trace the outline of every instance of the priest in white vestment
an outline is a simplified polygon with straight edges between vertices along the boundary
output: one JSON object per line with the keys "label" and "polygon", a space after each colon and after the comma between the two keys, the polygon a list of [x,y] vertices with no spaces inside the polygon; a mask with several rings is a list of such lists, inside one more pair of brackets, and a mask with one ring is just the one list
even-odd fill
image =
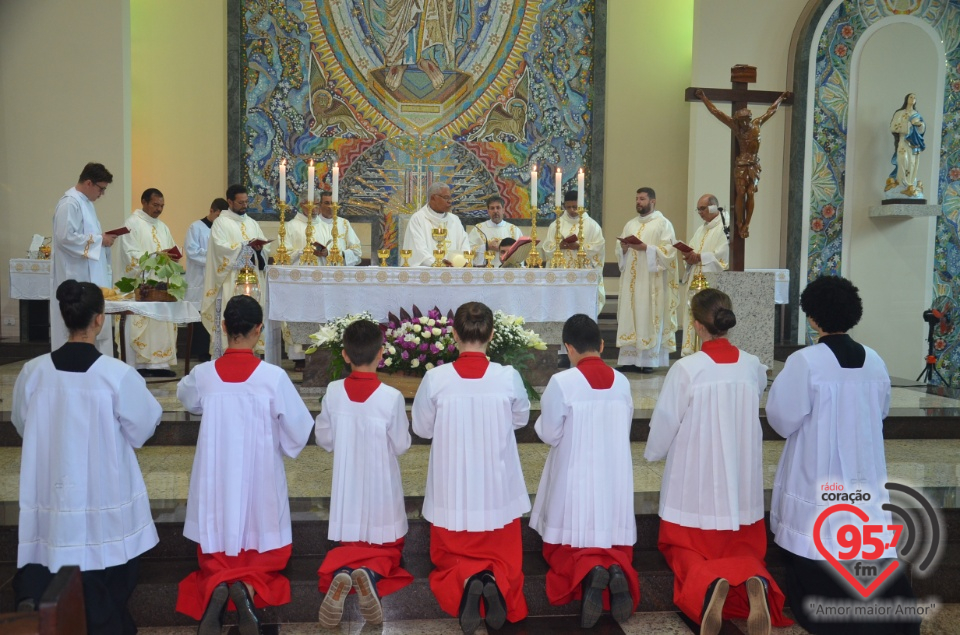
{"label": "priest in white vestment", "polygon": [[581,599],[581,628],[593,628],[606,606],[618,623],[627,621],[640,601],[639,581],[633,564],[633,546],[637,540],[630,433],[634,409],[630,384],[625,376],[609,367],[601,358],[603,343],[596,321],[581,313],[566,320],[562,333],[563,345],[574,368],[552,375],[541,399],[541,414],[534,427],[541,440],[550,446],[530,519],[530,527],[543,537],[543,555],[549,566],[546,582],[547,599],[557,606]]}
{"label": "priest in white vestment", "polygon": [[[118,239],[116,249],[117,260],[114,270],[114,277],[118,280],[124,277],[136,278],[140,275],[139,260],[143,254],[164,251],[174,248],[176,244],[167,225],[159,219],[165,205],[163,194],[157,188],[148,188],[141,196],[141,209],[134,210],[123,225],[131,231]],[[138,315],[128,316],[125,322],[125,334],[126,360],[144,376],[172,377],[176,374],[169,368],[177,362],[176,346],[177,328],[175,324]]]}
{"label": "priest in white vestment", "polygon": [[163,410],[133,367],[100,353],[96,345],[98,333],[106,323],[103,295],[97,284],[68,280],[58,286],[52,306],[56,307],[69,330],[69,340],[52,352],[27,362],[18,376],[13,391],[11,422],[23,439],[20,459],[18,571],[12,583],[18,610],[36,610],[47,586],[61,566],[78,565],[84,578],[87,632],[94,634],[132,633],[137,630],[126,605],[137,583],[138,557],[159,543],[147,491],[135,452],[153,435]]}
{"label": "priest in white vestment", "polygon": [[[187,259],[186,278],[187,284],[186,301],[192,302],[198,311],[202,308],[203,288],[209,240],[213,223],[219,216],[221,212],[230,209],[225,198],[216,198],[211,204],[208,214],[190,225],[186,237],[184,250]],[[210,335],[202,323],[194,323],[190,355],[196,355],[200,361],[210,361]]]}
{"label": "priest in white vestment", "polygon": [[716,286],[720,273],[729,268],[729,249],[728,228],[717,198],[711,194],[705,194],[697,201],[697,211],[703,222],[696,230],[688,245],[693,250],[686,253],[678,250],[679,255],[685,262],[680,298],[683,303],[683,340],[681,354],[687,356],[699,350],[690,315],[689,299],[697,290],[691,292],[690,284],[697,274],[702,274],[711,288]]}
{"label": "priest in white vestment", "polygon": [[667,373],[651,421],[644,457],[649,461],[665,460],[658,512],[661,518],[658,546],[674,573],[674,603],[692,620],[701,624],[701,633],[718,633],[724,619],[748,619],[750,633],[770,632],[771,619],[776,626],[790,625],[783,615],[784,596],[764,564],[767,551],[763,475],[763,434],[759,418],[760,397],[767,386],[766,367],[753,355],[735,348],[725,336],[737,322],[729,296],[716,289],[705,289],[692,298],[693,326],[703,342],[702,350],[676,362]]}
{"label": "priest in white vestment", "polygon": [[454,256],[470,250],[470,242],[459,218],[448,210],[452,208],[450,187],[443,183],[433,183],[427,190],[428,203],[411,216],[403,237],[402,248],[413,251],[409,261],[410,266],[431,266],[435,259],[434,254],[437,244],[432,232],[433,228],[446,228],[447,232],[445,241],[446,259],[449,263]]}
{"label": "priest in white vestment", "polygon": [[[93,203],[101,197],[112,182],[114,176],[100,163],[89,163],[82,169],[77,185],[67,190],[58,203],[54,217],[51,256],[52,261],[51,298],[55,297],[55,292],[61,283],[69,279],[91,282],[105,288],[112,287],[110,249],[117,237],[103,231]],[[50,302],[51,347],[54,351],[67,341],[68,333],[55,302]],[[102,354],[113,357],[112,327],[108,324],[98,335],[97,346]]]}
{"label": "priest in white vestment", "polygon": [[[516,225],[504,221],[504,200],[497,195],[486,200],[488,220],[476,224],[468,228],[467,232],[470,243],[470,247],[474,252],[474,266],[485,266],[484,252],[489,251],[498,252],[501,240],[508,238],[516,240],[524,235]],[[493,263],[494,267],[501,267],[500,258],[494,258]]]}
{"label": "priest in white vestment", "polygon": [[[259,302],[266,291],[264,269],[266,256],[263,244],[266,239],[257,222],[246,214],[248,196],[245,187],[232,184],[227,191],[228,210],[224,211],[213,224],[208,249],[204,283],[204,295],[201,307],[201,318],[204,326],[212,336],[211,351],[215,358],[221,355],[227,344],[226,336],[221,332],[222,311],[226,304],[236,293],[236,281],[238,272],[246,265],[250,265],[258,276]],[[263,342],[261,338],[256,351],[263,352]]]}
{"label": "priest in white vestment", "polygon": [[352,588],[358,593],[360,613],[368,623],[381,623],[383,618],[381,598],[410,584],[414,577],[400,566],[408,524],[398,457],[410,449],[411,439],[403,394],[393,387],[382,384],[375,374],[383,356],[383,334],[378,323],[358,319],[343,331],[343,356],[352,371],[349,377],[329,383],[315,427],[317,445],[334,454],[328,532],[328,539],[341,544],[328,550],[318,571],[320,592],[325,594],[319,613],[321,628],[336,628],[342,618],[344,601]]}
{"label": "priest in white vestment", "polygon": [[[578,240],[579,220],[576,191],[565,192],[563,207],[565,212],[550,225],[544,239],[540,243],[545,267],[553,267],[552,258],[556,248],[558,229],[561,242],[560,245],[564,258],[563,268],[575,268],[579,244]],[[588,215],[584,215],[583,221],[584,231],[584,250],[599,275],[597,302],[597,313],[601,310],[605,303],[605,291],[603,279],[603,269],[605,257],[605,243],[600,225]]]}
{"label": "priest in white vestment", "polygon": [[[638,188],[636,204],[638,216],[627,223],[620,235],[620,247],[617,251],[618,263],[621,274],[618,313],[617,345],[619,349],[618,368],[626,372],[652,372],[654,368],[669,366],[669,353],[676,348],[678,297],[679,288],[674,229],[670,221],[655,209],[655,192],[651,187]],[[628,243],[622,239],[635,240]]]}

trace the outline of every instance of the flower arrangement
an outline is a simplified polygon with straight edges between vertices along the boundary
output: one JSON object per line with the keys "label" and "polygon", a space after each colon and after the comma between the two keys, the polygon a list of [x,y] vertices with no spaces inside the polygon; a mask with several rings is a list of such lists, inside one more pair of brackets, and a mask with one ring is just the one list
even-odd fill
{"label": "flower arrangement", "polygon": [[[436,306],[424,315],[415,305],[410,313],[402,309],[398,315],[389,314],[387,324],[380,327],[384,330],[384,352],[379,368],[381,372],[421,376],[434,367],[452,362],[460,355],[453,338],[453,313],[443,314]],[[494,312],[494,336],[488,349],[488,355],[493,362],[512,366],[519,371],[531,396],[536,396],[524,373],[533,358],[532,350],[546,350],[546,345],[537,333],[524,327],[524,318],[499,311]],[[311,354],[322,348],[331,351],[330,379],[337,379],[345,375],[346,365],[341,356],[343,331],[351,323],[359,319],[375,320],[369,312],[344,316],[322,326],[318,332],[310,335],[313,345],[305,351]]]}

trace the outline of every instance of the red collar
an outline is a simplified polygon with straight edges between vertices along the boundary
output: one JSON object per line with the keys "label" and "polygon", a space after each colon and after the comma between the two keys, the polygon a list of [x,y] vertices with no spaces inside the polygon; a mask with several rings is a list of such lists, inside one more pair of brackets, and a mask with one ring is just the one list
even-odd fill
{"label": "red collar", "polygon": [[701,350],[709,356],[715,363],[722,364],[734,363],[738,361],[740,351],[725,338],[719,338],[712,340],[704,341],[701,346]]}
{"label": "red collar", "polygon": [[486,355],[480,352],[461,352],[457,359],[453,363],[454,368],[460,377],[466,379],[478,379],[483,377],[489,365],[489,361]]}
{"label": "red collar", "polygon": [[611,388],[613,384],[615,376],[613,370],[598,356],[591,356],[583,358],[579,361],[576,367],[584,376],[591,387],[596,390],[603,390]]}
{"label": "red collar", "polygon": [[215,361],[215,368],[222,381],[229,383],[241,383],[249,379],[261,360],[254,355],[252,349],[227,349],[222,356]]}
{"label": "red collar", "polygon": [[381,383],[375,372],[367,372],[353,371],[344,381],[344,388],[349,399],[354,402],[361,403],[365,402],[377,389]]}

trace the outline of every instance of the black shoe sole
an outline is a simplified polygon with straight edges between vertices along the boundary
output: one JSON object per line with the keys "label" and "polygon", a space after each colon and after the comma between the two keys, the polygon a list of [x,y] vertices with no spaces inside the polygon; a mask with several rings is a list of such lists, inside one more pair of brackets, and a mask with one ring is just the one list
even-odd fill
{"label": "black shoe sole", "polygon": [[218,635],[221,633],[222,621],[223,616],[229,594],[229,589],[225,583],[221,583],[215,587],[210,599],[199,624],[198,635]]}
{"label": "black shoe sole", "polygon": [[240,635],[261,635],[260,628],[260,622],[256,615],[254,605],[252,599],[248,593],[243,582],[234,582],[230,588],[230,597],[233,601],[237,609],[238,621],[238,628]]}
{"label": "black shoe sole", "polygon": [[592,628],[599,620],[603,612],[603,592],[607,587],[610,581],[609,571],[598,566],[593,569],[586,578],[581,600],[581,606],[580,627],[587,629]]}
{"label": "black shoe sole", "polygon": [[610,596],[611,613],[615,621],[619,623],[623,623],[629,620],[635,609],[632,596],[630,595],[628,582],[625,574],[621,567],[617,565],[612,565],[609,570],[610,574],[609,588]]}
{"label": "black shoe sole", "polygon": [[506,621],[506,608],[504,599],[492,576],[488,575],[484,577],[483,596],[485,603],[485,621],[488,626],[496,630],[498,630],[503,627]]}
{"label": "black shoe sole", "polygon": [[479,606],[480,600],[483,594],[484,585],[478,577],[472,577],[465,586],[460,608],[459,613],[459,622],[462,632],[466,635],[472,635],[481,625],[483,621],[480,615]]}

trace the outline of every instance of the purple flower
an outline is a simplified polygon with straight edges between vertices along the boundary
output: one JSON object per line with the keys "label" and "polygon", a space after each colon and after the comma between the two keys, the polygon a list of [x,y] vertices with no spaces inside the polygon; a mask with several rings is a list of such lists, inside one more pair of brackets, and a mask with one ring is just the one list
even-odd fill
{"label": "purple flower", "polygon": [[[420,349],[421,351],[425,351],[428,350],[429,346],[427,343],[424,343],[420,345]],[[422,358],[421,361],[423,361]]]}
{"label": "purple flower", "polygon": [[388,328],[390,329],[394,329],[396,328],[396,324],[393,322],[389,322],[388,324]]}
{"label": "purple flower", "polygon": [[422,363],[426,361],[426,355],[421,354],[418,359]]}
{"label": "purple flower", "polygon": [[409,355],[408,351],[403,351],[401,354],[401,358],[404,360],[408,360],[409,359]]}
{"label": "purple flower", "polygon": [[442,365],[445,363],[444,360],[441,359],[436,362],[436,364],[437,366]]}
{"label": "purple flower", "polygon": [[430,347],[430,352],[434,354],[438,354],[440,351],[438,348],[435,344],[431,344]]}
{"label": "purple flower", "polygon": [[451,353],[455,351],[455,344],[450,344],[447,349]]}

